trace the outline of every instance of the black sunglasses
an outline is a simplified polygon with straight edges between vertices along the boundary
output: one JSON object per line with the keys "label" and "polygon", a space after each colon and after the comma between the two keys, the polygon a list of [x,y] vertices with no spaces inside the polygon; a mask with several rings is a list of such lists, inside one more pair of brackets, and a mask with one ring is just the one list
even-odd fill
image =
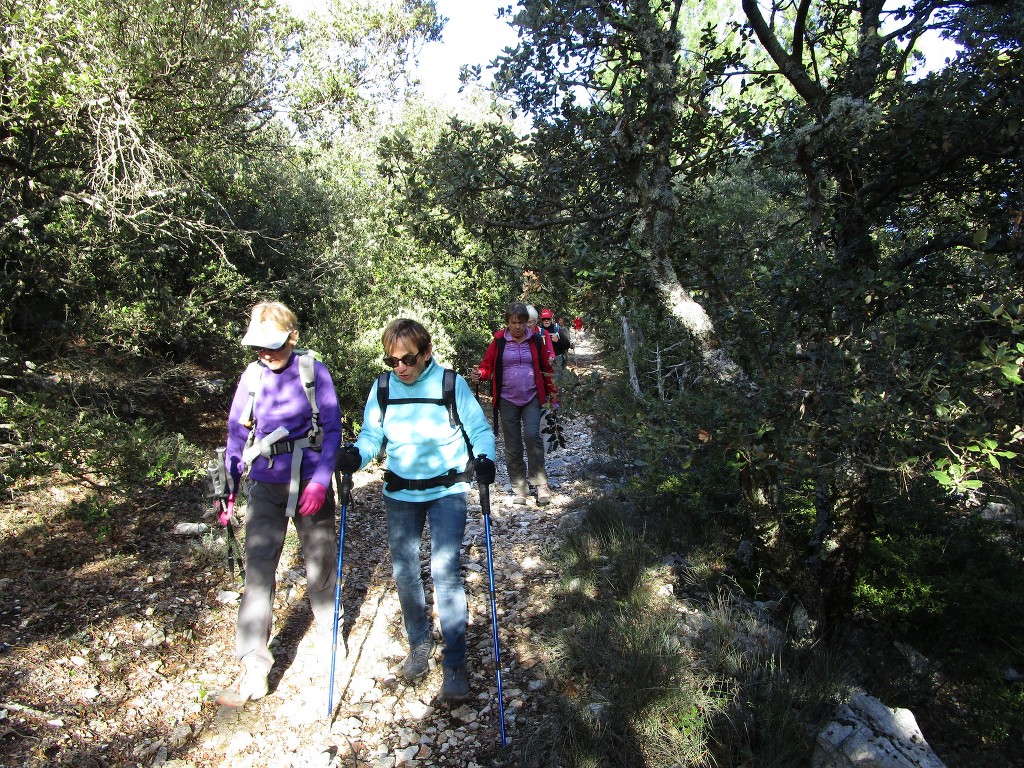
{"label": "black sunglasses", "polygon": [[421,353],[419,352],[407,354],[399,358],[398,357],[388,356],[383,357],[383,362],[391,368],[396,368],[400,362],[401,363],[408,367],[415,365]]}

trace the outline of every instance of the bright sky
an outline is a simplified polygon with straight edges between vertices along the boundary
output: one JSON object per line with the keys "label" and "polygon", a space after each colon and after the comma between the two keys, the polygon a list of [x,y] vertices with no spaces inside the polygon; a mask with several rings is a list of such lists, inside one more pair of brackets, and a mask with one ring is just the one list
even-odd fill
{"label": "bright sky", "polygon": [[[517,41],[515,30],[508,23],[509,17],[497,18],[499,8],[511,5],[515,10],[519,0],[436,0],[437,11],[448,20],[444,28],[442,42],[427,45],[421,55],[419,71],[425,94],[438,100],[450,100],[455,98],[459,87],[459,68],[465,64],[487,64],[506,47],[515,45]],[[488,79],[486,71],[483,78]]]}
{"label": "bright sky", "polygon": [[[517,39],[514,29],[507,23],[508,17],[498,18],[498,8],[511,6],[514,10],[518,5],[518,0],[435,0],[438,13],[448,20],[444,27],[442,42],[426,45],[420,57],[419,74],[425,95],[438,101],[453,101],[457,99],[460,67],[466,64],[486,65],[506,47],[514,45]],[[302,14],[322,6],[322,0],[284,0],[295,12]],[[484,71],[485,82],[489,79]]]}

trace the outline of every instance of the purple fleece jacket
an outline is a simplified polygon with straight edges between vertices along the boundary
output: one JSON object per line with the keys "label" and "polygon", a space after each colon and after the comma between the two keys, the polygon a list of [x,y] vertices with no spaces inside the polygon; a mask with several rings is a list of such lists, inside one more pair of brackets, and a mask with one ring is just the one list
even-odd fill
{"label": "purple fleece jacket", "polygon": [[[261,365],[262,388],[254,404],[256,438],[261,439],[281,425],[289,430],[287,441],[305,438],[311,426],[312,411],[300,380],[297,355],[293,354],[285,368],[275,373]],[[329,488],[341,439],[340,412],[332,379],[325,365],[317,360],[314,365],[316,396],[323,436],[323,447],[319,452],[308,448],[304,450],[300,473],[303,481],[312,481]],[[239,381],[229,413],[226,459],[228,473],[237,481],[242,471],[241,454],[250,430],[238,421],[250,397],[244,373]],[[291,454],[273,456],[273,463],[261,455],[254,460],[249,475],[252,480],[274,483],[288,483],[290,478]]]}

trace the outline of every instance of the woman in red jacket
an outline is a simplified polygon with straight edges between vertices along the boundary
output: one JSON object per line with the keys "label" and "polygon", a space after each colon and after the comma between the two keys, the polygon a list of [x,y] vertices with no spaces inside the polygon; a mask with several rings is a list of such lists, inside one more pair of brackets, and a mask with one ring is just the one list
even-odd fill
{"label": "woman in red jacket", "polygon": [[[538,506],[547,504],[551,499],[544,462],[544,445],[540,430],[541,409],[544,404],[557,408],[557,390],[552,381],[553,373],[541,335],[528,327],[529,314],[525,303],[513,302],[506,312],[506,328],[495,333],[479,368],[480,379],[491,381],[496,431],[499,421],[504,434],[506,466],[511,481],[515,504],[525,504],[529,493],[528,479],[535,487]],[[526,463],[523,457],[525,441]]]}

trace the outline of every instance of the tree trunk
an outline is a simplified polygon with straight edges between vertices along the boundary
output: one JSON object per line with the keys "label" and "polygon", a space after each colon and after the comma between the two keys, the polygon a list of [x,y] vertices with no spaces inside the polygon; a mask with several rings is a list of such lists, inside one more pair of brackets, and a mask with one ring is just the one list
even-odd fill
{"label": "tree trunk", "polygon": [[646,106],[644,112],[629,123],[645,129],[618,132],[616,137],[622,156],[622,166],[627,170],[642,219],[642,226],[636,234],[636,246],[649,266],[655,288],[669,312],[691,334],[710,373],[720,383],[745,384],[749,380],[720,344],[710,317],[679,279],[671,258],[679,201],[673,184],[674,174],[672,169],[673,145],[678,115],[682,107],[678,89],[680,67],[677,30],[682,1],[674,0],[668,23],[659,16],[646,19],[651,32],[644,38],[649,44],[642,54],[644,58]]}
{"label": "tree trunk", "polygon": [[705,310],[679,281],[675,270],[667,253],[661,253],[657,258],[656,283],[659,293],[670,312],[693,337],[706,367],[716,381],[741,386],[750,386],[750,380],[719,343],[712,320]]}
{"label": "tree trunk", "polygon": [[630,381],[634,392],[639,398],[642,394],[636,370],[633,342],[633,335],[627,319],[626,314],[621,314],[621,320]]}

